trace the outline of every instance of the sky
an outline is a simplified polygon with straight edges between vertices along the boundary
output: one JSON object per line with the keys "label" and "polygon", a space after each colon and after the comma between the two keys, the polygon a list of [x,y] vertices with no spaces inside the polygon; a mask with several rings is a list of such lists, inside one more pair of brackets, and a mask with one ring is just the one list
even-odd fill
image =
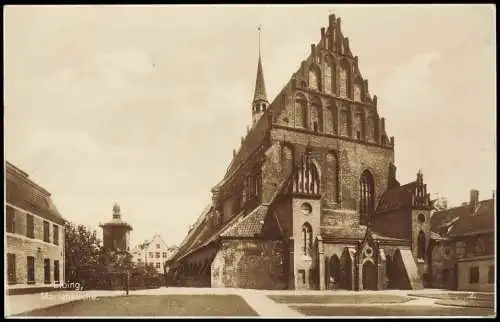
{"label": "sky", "polygon": [[330,12],[342,19],[342,30],[348,38],[353,55],[358,56],[360,72],[369,82],[369,93],[377,95],[379,115],[386,118],[387,135],[395,137],[395,154],[398,180],[402,183],[413,181],[421,168],[430,194],[446,197],[451,206],[469,200],[470,189],[479,189],[481,199],[491,198],[496,185],[496,67],[495,8],[491,5],[420,6],[340,5],[126,6],[4,6],[4,86],[5,158],[31,175],[33,180],[50,191],[61,214],[68,220],[97,230],[99,223],[111,219],[113,203],[120,203],[123,218],[134,227],[131,237],[132,246],[159,233],[168,245],[179,243],[211,199],[210,190],[222,177],[251,120],[251,110],[258,56],[258,25],[262,25],[261,44],[263,69],[269,99],[273,100],[310,52],[310,45],[319,41],[321,27],[327,27]]}

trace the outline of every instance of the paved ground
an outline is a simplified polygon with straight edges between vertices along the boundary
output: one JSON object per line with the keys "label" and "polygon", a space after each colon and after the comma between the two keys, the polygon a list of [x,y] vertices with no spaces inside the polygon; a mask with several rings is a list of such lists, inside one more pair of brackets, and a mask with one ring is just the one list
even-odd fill
{"label": "paved ground", "polygon": [[[130,291],[128,306],[135,305],[135,301],[143,301],[139,295],[157,295],[150,298],[157,305],[149,305],[145,315],[172,315],[156,307],[181,307],[180,303],[187,299],[183,297],[171,297],[185,295],[231,295],[240,296],[257,315],[269,317],[294,317],[320,315],[334,316],[377,315],[381,316],[388,315],[392,316],[409,315],[428,315],[479,316],[494,315],[494,309],[442,306],[435,303],[440,300],[431,297],[441,298],[444,296],[432,296],[438,294],[449,294],[449,291],[427,289],[418,292],[412,291],[391,290],[383,291],[362,291],[358,292],[346,291],[281,291],[248,290],[244,289],[187,288],[164,288],[157,289]],[[77,313],[89,310],[96,298],[124,295],[124,291],[94,291],[74,292],[67,291],[63,292],[51,292],[46,296],[39,294],[6,296],[6,314],[13,315],[84,299],[84,304],[69,304],[65,310]],[[243,311],[234,311],[235,301],[217,301],[223,306],[229,306],[233,308],[221,308],[222,312],[228,312],[237,316]],[[288,298],[281,303],[272,300],[272,298]],[[191,313],[193,315],[206,315],[207,311],[199,310],[197,314]],[[216,301],[212,298],[205,297],[205,301]],[[178,310],[177,315],[189,315]],[[414,295],[425,295],[428,297],[418,297]],[[210,306],[219,306],[215,302]],[[103,303],[110,299],[104,299]],[[212,312],[212,316],[218,315]],[[130,315],[134,312],[128,311]]]}

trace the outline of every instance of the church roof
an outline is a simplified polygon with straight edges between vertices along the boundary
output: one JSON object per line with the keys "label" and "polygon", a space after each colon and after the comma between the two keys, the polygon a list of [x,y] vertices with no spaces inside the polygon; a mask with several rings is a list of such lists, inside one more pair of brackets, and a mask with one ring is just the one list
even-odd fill
{"label": "church roof", "polygon": [[28,174],[24,172],[9,162],[6,162],[6,180],[5,184],[6,194],[6,202],[12,205],[32,213],[50,221],[63,225],[65,221],[55,206],[48,191],[29,179]]}
{"label": "church roof", "polygon": [[261,56],[259,55],[257,72],[254,96],[254,101],[267,101],[267,97],[264,78],[262,64],[261,60]]}
{"label": "church roof", "polygon": [[255,237],[260,235],[264,224],[264,220],[267,214],[268,210],[268,205],[260,205],[247,215],[243,217],[231,227],[227,230],[221,234],[221,237],[231,238],[240,237],[240,238],[251,237]]}
{"label": "church roof", "polygon": [[407,184],[394,188],[387,190],[382,196],[377,207],[376,212],[380,212],[392,210],[405,206],[411,206],[412,195],[417,187],[417,183],[418,182],[414,181]]}

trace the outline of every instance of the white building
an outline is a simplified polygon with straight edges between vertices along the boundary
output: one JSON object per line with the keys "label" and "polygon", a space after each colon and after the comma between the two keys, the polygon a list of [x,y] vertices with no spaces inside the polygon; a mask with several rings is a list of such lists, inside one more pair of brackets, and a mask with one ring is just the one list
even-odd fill
{"label": "white building", "polygon": [[64,228],[65,222],[56,208],[49,192],[29,178],[28,174],[6,161],[6,181],[5,236],[6,248],[4,253],[7,273],[7,281],[9,293],[21,288],[42,288],[51,287],[55,284],[63,284],[65,280]]}
{"label": "white building", "polygon": [[154,235],[148,243],[144,245],[139,245],[135,247],[132,251],[132,258],[133,262],[137,264],[152,265],[160,274],[164,274],[164,265],[167,260],[171,256],[172,252],[172,248],[167,245],[163,240],[160,235]]}

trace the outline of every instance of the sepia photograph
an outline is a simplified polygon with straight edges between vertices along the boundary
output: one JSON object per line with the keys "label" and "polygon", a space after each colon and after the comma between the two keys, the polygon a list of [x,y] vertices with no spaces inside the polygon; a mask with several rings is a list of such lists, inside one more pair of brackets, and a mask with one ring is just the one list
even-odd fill
{"label": "sepia photograph", "polygon": [[496,8],[494,4],[429,5],[265,4],[148,5],[7,5],[3,7],[4,117],[4,318],[69,317],[79,318],[122,317],[170,317],[335,318],[496,317]]}

